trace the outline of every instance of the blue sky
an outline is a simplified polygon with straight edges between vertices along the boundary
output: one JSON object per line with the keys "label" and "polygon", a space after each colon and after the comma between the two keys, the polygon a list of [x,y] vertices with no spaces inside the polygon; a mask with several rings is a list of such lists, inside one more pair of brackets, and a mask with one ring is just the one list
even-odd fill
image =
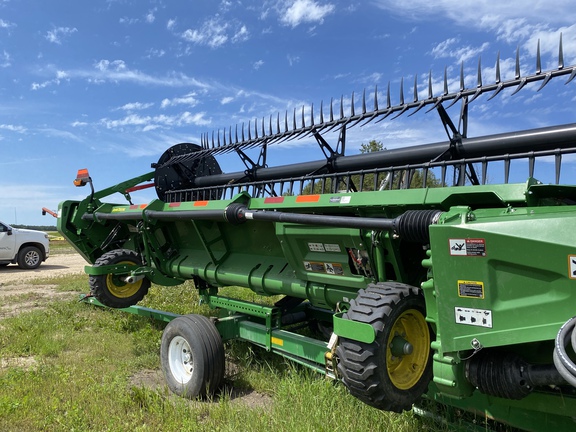
{"label": "blue sky", "polygon": [[[534,72],[537,41],[541,41],[543,68],[556,68],[559,34],[563,33],[565,64],[576,64],[576,9],[570,0],[546,1],[381,0],[367,1],[313,0],[241,1],[94,0],[90,1],[0,0],[0,221],[34,225],[55,224],[51,217],[41,217],[41,207],[56,209],[60,200],[82,198],[89,191],[72,186],[78,168],[88,168],[98,190],[148,171],[166,149],[179,142],[199,142],[201,134],[307,106],[343,97],[347,110],[352,92],[373,94],[376,84],[381,93],[390,81],[393,103],[398,103],[400,81],[403,77],[407,95],[417,74],[420,92],[426,93],[428,73],[432,72],[435,95],[442,91],[442,76],[447,67],[451,92],[458,88],[460,65],[463,60],[467,86],[475,86],[478,59],[481,55],[484,82],[495,80],[495,59],[499,51],[503,79],[513,78],[515,51],[519,46],[523,74]],[[509,91],[488,102],[485,95],[470,106],[469,137],[575,122],[576,81],[566,86],[562,77],[537,94],[535,85],[511,97]],[[376,138],[389,148],[446,140],[438,115],[432,112],[353,129],[348,136],[347,154],[357,153],[360,144]],[[323,158],[317,144],[302,139],[270,149],[269,165]],[[243,170],[241,160],[230,155],[219,161],[226,172]],[[155,196],[150,192],[134,193],[134,202],[147,202]]]}

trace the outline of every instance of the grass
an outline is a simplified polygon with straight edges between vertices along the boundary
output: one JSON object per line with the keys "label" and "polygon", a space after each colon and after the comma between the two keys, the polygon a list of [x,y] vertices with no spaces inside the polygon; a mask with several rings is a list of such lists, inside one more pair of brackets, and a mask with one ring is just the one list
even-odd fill
{"label": "grass", "polygon": [[[410,413],[396,414],[377,411],[351,397],[342,385],[325,379],[320,375],[245,343],[227,342],[227,362],[235,368],[228,376],[222,393],[212,401],[189,401],[170,394],[163,384],[149,385],[138,384],[134,378],[143,372],[159,370],[159,350],[163,324],[120,311],[97,308],[77,301],[73,293],[70,299],[49,302],[45,309],[32,311],[0,321],[0,357],[4,360],[0,367],[0,431],[180,431],[184,430],[207,431],[328,431],[408,431],[437,430],[435,425]],[[188,284],[167,288],[153,286],[143,302],[145,306],[180,313],[210,313],[206,306],[199,306],[196,291]],[[87,276],[67,276],[35,282],[57,285],[59,291],[87,292]],[[249,300],[254,296],[251,291],[232,288],[226,295],[243,295]],[[251,392],[257,403],[247,397]]]}

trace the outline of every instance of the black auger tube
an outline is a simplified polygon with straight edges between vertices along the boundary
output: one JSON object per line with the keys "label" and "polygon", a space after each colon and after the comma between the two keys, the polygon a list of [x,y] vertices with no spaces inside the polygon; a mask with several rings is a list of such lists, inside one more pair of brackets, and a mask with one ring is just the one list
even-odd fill
{"label": "black auger tube", "polygon": [[392,231],[405,240],[410,242],[425,243],[429,242],[429,226],[437,223],[442,212],[438,210],[416,210],[408,211],[395,218],[379,218],[355,216],[341,216],[257,210],[249,210],[244,204],[232,203],[223,210],[194,210],[166,211],[146,210],[142,213],[125,214],[121,213],[104,213],[84,214],[81,219],[88,220],[142,220],[142,218],[160,220],[208,220],[223,221],[236,225],[246,222],[247,220],[294,223],[299,224],[344,228],[365,229],[380,231]]}

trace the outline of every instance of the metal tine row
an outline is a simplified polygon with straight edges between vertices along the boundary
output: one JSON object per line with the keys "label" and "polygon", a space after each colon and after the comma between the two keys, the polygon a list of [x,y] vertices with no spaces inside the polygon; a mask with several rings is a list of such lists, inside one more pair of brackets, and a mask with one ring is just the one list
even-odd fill
{"label": "metal tine row", "polygon": [[299,120],[296,107],[291,116],[285,111],[283,126],[278,112],[274,127],[272,114],[268,120],[268,131],[265,126],[267,119],[249,121],[247,126],[242,122],[239,138],[237,124],[233,138],[232,127],[212,133],[210,137],[207,133],[201,136],[201,151],[172,158],[165,165],[171,164],[202,157],[207,154],[216,154],[232,152],[238,149],[247,149],[266,144],[274,144],[309,136],[315,133],[327,133],[338,127],[350,128],[360,123],[364,126],[373,121],[380,122],[394,114],[390,119],[395,119],[411,109],[410,117],[426,106],[431,106],[426,112],[434,110],[441,104],[448,102],[447,109],[459,101],[469,104],[481,95],[487,93],[492,93],[488,100],[494,99],[503,89],[515,87],[511,95],[515,94],[531,82],[542,81],[538,91],[544,88],[552,78],[569,74],[566,84],[570,83],[576,76],[576,66],[565,67],[561,33],[559,40],[558,67],[543,73],[539,39],[537,46],[535,74],[521,76],[519,47],[516,51],[515,74],[513,79],[503,81],[501,76],[500,53],[498,51],[495,68],[495,81],[490,84],[483,84],[481,57],[478,60],[476,88],[466,88],[463,61],[460,68],[459,87],[457,92],[450,93],[449,89],[447,67],[443,71],[443,92],[435,97],[432,86],[432,70],[428,73],[427,98],[419,99],[417,74],[413,84],[413,96],[408,102],[404,98],[404,78],[400,80],[399,103],[392,106],[390,81],[387,86],[385,103],[382,107],[378,99],[378,86],[375,87],[373,96],[374,106],[370,111],[367,107],[365,88],[362,94],[360,110],[357,110],[355,92],[351,95],[349,113],[345,113],[344,95],[340,99],[338,116],[335,112],[335,99],[331,98],[328,110],[328,119],[325,118],[325,106],[320,102],[319,121],[315,122],[314,105],[310,106],[309,115],[306,114],[306,107],[302,106]]}
{"label": "metal tine row", "polygon": [[[428,184],[428,178],[435,178],[439,185],[449,186],[466,185],[466,178],[458,174],[473,163],[480,174],[479,181],[482,185],[488,184],[493,175],[499,176],[498,171],[503,168],[502,178],[505,184],[510,183],[511,166],[514,161],[526,166],[530,178],[534,178],[536,162],[545,158],[554,158],[554,172],[550,182],[556,184],[560,183],[561,170],[563,156],[576,154],[576,147],[538,151],[531,151],[523,153],[486,156],[453,160],[446,160],[409,165],[400,165],[340,173],[328,173],[313,175],[244,183],[236,183],[214,186],[170,191],[166,191],[167,202],[175,202],[212,199],[217,196],[223,199],[229,199],[243,191],[249,192],[252,197],[279,196],[286,194],[302,194],[305,188],[316,193],[336,193],[340,190],[349,190],[352,184],[358,191],[402,189],[418,188]],[[421,172],[421,181],[415,185],[412,181],[413,175],[417,170]]]}

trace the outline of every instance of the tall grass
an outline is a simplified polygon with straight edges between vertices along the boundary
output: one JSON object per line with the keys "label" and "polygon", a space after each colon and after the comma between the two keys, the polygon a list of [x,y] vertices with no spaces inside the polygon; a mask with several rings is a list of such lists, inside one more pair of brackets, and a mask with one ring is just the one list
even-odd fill
{"label": "tall grass", "polygon": [[[214,399],[206,401],[189,401],[171,395],[160,378],[148,382],[136,378],[147,372],[158,378],[160,337],[164,326],[158,322],[118,311],[98,308],[77,301],[77,294],[71,292],[69,299],[50,302],[43,308],[0,320],[0,431],[265,431],[397,431],[436,430],[434,425],[410,413],[400,415],[378,411],[363,404],[348,394],[343,386],[306,369],[241,342],[227,343],[228,372],[224,388]],[[145,301],[147,306],[179,313],[210,313],[205,307],[199,307],[196,292],[189,284],[170,288],[152,287]],[[70,276],[49,281],[58,285],[60,291],[81,291],[86,287],[86,276]]]}

